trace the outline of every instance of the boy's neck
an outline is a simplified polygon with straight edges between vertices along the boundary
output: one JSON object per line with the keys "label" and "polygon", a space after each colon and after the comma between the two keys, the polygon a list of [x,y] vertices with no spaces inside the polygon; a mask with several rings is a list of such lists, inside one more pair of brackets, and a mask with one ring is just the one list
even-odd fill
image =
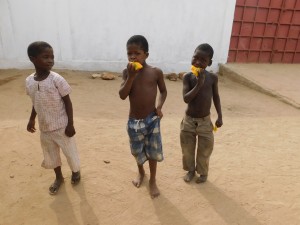
{"label": "boy's neck", "polygon": [[142,62],[143,67],[149,66],[148,65],[145,60],[143,64]]}
{"label": "boy's neck", "polygon": [[34,74],[35,80],[40,81],[46,79],[50,73],[50,71],[42,71],[36,70],[36,73]]}

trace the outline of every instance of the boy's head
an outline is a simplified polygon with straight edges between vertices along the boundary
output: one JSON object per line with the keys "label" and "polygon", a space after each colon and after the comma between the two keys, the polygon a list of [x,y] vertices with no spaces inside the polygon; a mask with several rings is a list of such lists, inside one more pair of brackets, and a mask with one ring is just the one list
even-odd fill
{"label": "boy's head", "polygon": [[144,63],[149,54],[148,52],[149,48],[147,40],[144,36],[140,35],[135,35],[131,37],[130,37],[126,44],[127,50],[127,56],[129,61],[132,62],[138,62],[142,64]]}
{"label": "boy's head", "polygon": [[195,67],[200,67],[204,69],[212,64],[212,60],[214,52],[213,48],[208,44],[206,43],[202,44],[201,44],[195,49],[192,60],[192,65],[197,66]]}
{"label": "boy's head", "polygon": [[148,53],[149,48],[148,46],[148,42],[146,38],[144,36],[140,35],[135,35],[131,37],[130,37],[128,41],[127,42],[127,48],[128,46],[129,45],[134,44],[138,46],[146,53]]}
{"label": "boy's head", "polygon": [[41,41],[37,41],[32,43],[28,46],[27,51],[27,53],[29,58],[38,56],[39,54],[47,48],[51,48],[52,49],[51,45],[46,42]]}
{"label": "boy's head", "polygon": [[50,71],[54,64],[54,59],[53,50],[50,44],[47,43],[42,41],[37,41],[30,44],[27,49],[27,53],[29,58],[31,62],[35,65],[36,69],[39,69],[45,71]]}

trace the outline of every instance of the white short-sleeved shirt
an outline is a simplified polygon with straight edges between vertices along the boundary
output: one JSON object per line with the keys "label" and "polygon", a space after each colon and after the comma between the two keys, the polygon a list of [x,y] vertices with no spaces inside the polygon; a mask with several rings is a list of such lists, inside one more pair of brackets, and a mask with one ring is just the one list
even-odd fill
{"label": "white short-sleeved shirt", "polygon": [[68,122],[68,118],[66,112],[65,105],[62,98],[63,97],[71,93],[71,87],[64,78],[57,73],[50,71],[50,73],[46,79],[41,81],[34,81],[34,73],[30,75],[26,78],[26,92],[30,97],[38,117],[39,129],[44,132],[57,130],[66,127]]}

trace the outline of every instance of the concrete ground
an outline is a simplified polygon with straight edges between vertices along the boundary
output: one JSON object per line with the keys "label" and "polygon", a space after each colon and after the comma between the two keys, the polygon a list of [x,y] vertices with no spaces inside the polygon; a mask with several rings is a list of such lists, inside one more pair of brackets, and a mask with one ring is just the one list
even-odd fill
{"label": "concrete ground", "polygon": [[239,64],[231,63],[229,64],[221,64],[219,69],[220,74],[230,78],[231,79],[247,86],[261,92],[274,97],[281,101],[293,106],[298,109],[300,109],[300,64]]}

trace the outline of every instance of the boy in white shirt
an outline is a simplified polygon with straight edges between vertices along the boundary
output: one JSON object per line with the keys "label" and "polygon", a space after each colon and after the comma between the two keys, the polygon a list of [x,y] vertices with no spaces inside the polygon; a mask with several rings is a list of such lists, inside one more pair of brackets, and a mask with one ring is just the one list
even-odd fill
{"label": "boy in white shirt", "polygon": [[41,132],[40,135],[41,145],[43,150],[44,158],[41,166],[47,169],[54,169],[56,176],[54,183],[49,188],[49,194],[56,194],[64,180],[61,170],[60,148],[62,150],[67,159],[69,165],[72,171],[71,184],[77,184],[80,180],[80,164],[75,141],[74,136],[76,132],[73,125],[73,112],[72,103],[69,96],[71,88],[64,78],[51,70],[54,64],[54,60],[53,49],[47,42],[32,42],[28,47],[27,52],[31,62],[34,64],[36,72],[26,77],[26,92],[31,98],[33,105],[31,115],[27,126],[27,130],[32,133],[36,132],[35,125],[35,119],[38,115],[39,128]]}

